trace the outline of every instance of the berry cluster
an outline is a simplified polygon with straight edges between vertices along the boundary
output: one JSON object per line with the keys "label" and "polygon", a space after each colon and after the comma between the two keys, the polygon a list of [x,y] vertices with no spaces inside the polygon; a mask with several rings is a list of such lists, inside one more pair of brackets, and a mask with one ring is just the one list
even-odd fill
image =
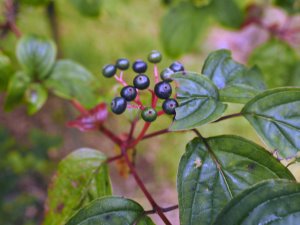
{"label": "berry cluster", "polygon": [[[120,96],[113,99],[111,103],[111,110],[116,114],[121,114],[128,108],[137,108],[142,109],[141,116],[145,122],[152,122],[160,115],[164,113],[170,115],[175,115],[175,108],[178,107],[178,103],[175,98],[170,98],[172,94],[171,75],[177,72],[184,71],[183,65],[177,61],[173,63],[167,68],[160,73],[161,82],[159,78],[158,70],[156,64],[162,60],[162,56],[160,52],[153,50],[148,56],[148,61],[154,64],[154,73],[155,83],[154,90],[150,89],[150,78],[145,74],[148,68],[148,66],[146,62],[142,60],[136,60],[132,65],[132,69],[137,75],[134,77],[132,85],[128,85],[123,79],[123,72],[129,69],[130,63],[128,59],[122,58],[117,60],[115,64],[109,64],[103,67],[102,72],[104,76],[109,78],[114,76],[117,81],[121,83],[123,87],[120,92]],[[141,90],[147,90],[152,93],[152,101],[151,106],[146,107],[141,103],[139,93]],[[163,111],[159,112],[156,111],[156,107],[158,99],[163,99],[162,107]],[[121,74],[118,77],[116,74],[119,69]],[[131,102],[136,104],[128,104]]]}

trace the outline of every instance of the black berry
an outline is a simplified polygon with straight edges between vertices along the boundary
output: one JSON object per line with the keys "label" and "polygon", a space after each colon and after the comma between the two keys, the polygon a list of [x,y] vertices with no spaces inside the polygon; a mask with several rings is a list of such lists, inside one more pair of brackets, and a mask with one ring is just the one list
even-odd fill
{"label": "black berry", "polygon": [[142,111],[141,115],[144,121],[149,122],[154,122],[152,121],[156,120],[157,116],[157,113],[155,109],[148,107],[146,108]]}
{"label": "black berry", "polygon": [[116,67],[121,70],[127,70],[129,68],[130,64],[128,59],[124,58],[121,58],[117,60],[116,63]]}
{"label": "black berry", "polygon": [[120,97],[116,97],[112,100],[111,104],[111,108],[112,112],[114,112],[116,114],[121,114],[125,111],[127,107],[127,103],[125,99],[126,98]]}
{"label": "black berry", "polygon": [[171,96],[172,92],[172,88],[170,84],[169,83],[165,81],[160,81],[162,82],[157,83],[155,86],[154,90],[157,97],[163,99],[167,99]]}
{"label": "black berry", "polygon": [[150,84],[150,81],[147,75],[143,74],[140,74],[136,76],[133,81],[134,87],[140,90],[143,90],[148,88]]}
{"label": "black berry", "polygon": [[178,102],[174,99],[170,98],[170,99],[165,100],[163,103],[162,107],[164,112],[169,115],[175,114],[175,108],[178,107]]}
{"label": "black berry", "polygon": [[104,66],[102,70],[102,74],[106,77],[111,77],[115,75],[116,74],[116,70],[117,70],[116,66],[109,64],[105,66]]}
{"label": "black berry", "polygon": [[148,56],[148,61],[152,63],[159,63],[162,59],[162,55],[159,51],[153,50]]}
{"label": "black berry", "polygon": [[135,99],[137,95],[137,91],[136,91],[135,87],[128,85],[130,86],[123,87],[120,93],[121,96],[127,101],[131,101]]}
{"label": "black berry", "polygon": [[147,68],[147,63],[141,60],[137,60],[133,63],[132,67],[133,71],[137,73],[142,73],[146,72]]}
{"label": "black berry", "polygon": [[167,68],[163,70],[160,74],[161,79],[165,81],[171,82],[172,81],[171,76],[173,73],[174,75],[174,71],[169,68]]}
{"label": "black berry", "polygon": [[172,63],[169,68],[175,72],[177,72],[184,71],[184,67],[180,62],[176,61]]}

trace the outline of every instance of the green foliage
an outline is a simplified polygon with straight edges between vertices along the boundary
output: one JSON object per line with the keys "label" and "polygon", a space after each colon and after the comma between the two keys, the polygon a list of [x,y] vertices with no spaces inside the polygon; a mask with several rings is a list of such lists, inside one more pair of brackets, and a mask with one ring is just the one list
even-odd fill
{"label": "green foliage", "polygon": [[70,0],[70,1],[72,4],[82,15],[91,17],[95,17],[99,16],[101,8],[102,2],[102,0]]}
{"label": "green foliage", "polygon": [[12,76],[9,82],[7,93],[5,101],[4,109],[8,111],[12,110],[13,108],[22,102],[23,102],[24,98],[24,93],[25,95],[26,90],[30,83],[30,77],[25,73],[21,71],[19,71]]}
{"label": "green foliage", "polygon": [[48,96],[48,92],[46,88],[41,85],[36,83],[37,84],[31,84],[26,91],[25,96],[25,100],[27,104],[27,106],[28,114],[32,115],[33,114],[40,110],[43,105],[44,105],[46,101]]}
{"label": "green foliage", "polygon": [[52,0],[19,0],[20,2],[26,4],[34,6],[39,6],[44,5],[50,2]]}
{"label": "green foliage", "polygon": [[146,217],[143,208],[137,203],[132,200],[127,199],[119,197],[107,197],[98,199],[90,203],[89,205],[82,209],[69,220],[66,225],[77,225],[79,224],[86,225],[90,224],[97,225],[111,224],[116,225],[131,225],[137,223],[137,225],[152,225],[153,223],[149,218],[145,219],[142,217]]}
{"label": "green foliage", "polygon": [[210,138],[206,141],[196,138],[188,144],[185,152],[180,161],[178,172],[177,183],[180,217],[180,224],[185,225],[211,224],[224,206],[234,197],[244,190],[257,183],[264,180],[274,178],[281,178],[294,180],[293,176],[285,167],[269,154],[266,150],[252,142],[237,136],[220,136]]}
{"label": "green foliage", "polygon": [[19,41],[17,45],[16,55],[21,65],[28,75],[29,75],[35,79],[42,80],[48,75],[52,68],[54,64],[56,56],[56,45],[50,40],[34,35],[24,35]]}
{"label": "green foliage", "polygon": [[257,132],[268,145],[274,150],[278,151],[279,155],[285,158],[290,158],[295,156],[300,149],[300,88],[278,88],[276,89],[268,90],[258,95],[245,105],[242,111],[242,113],[256,130]]}
{"label": "green foliage", "polygon": [[274,39],[270,41],[255,49],[250,56],[249,63],[253,65],[258,65],[262,71],[268,88],[272,88],[277,87],[288,85],[292,78],[292,75],[296,64],[297,66],[298,59],[295,52],[288,44],[281,41]]}
{"label": "green foliage", "polygon": [[96,79],[89,71],[79,64],[70,60],[58,60],[55,65],[52,72],[49,77],[45,82],[46,86],[50,89],[57,95],[63,98],[70,99],[76,99],[81,102],[85,106],[89,108],[97,104],[99,100],[95,92],[95,83]]}
{"label": "green foliage", "polygon": [[220,97],[221,101],[237,103],[245,103],[259,93],[265,89],[265,85],[263,81],[262,72],[256,67],[252,67],[250,70],[243,65],[236,62],[232,59],[229,51],[225,50],[220,50],[214,52],[210,54],[206,60],[202,69],[202,73],[212,80],[217,87],[220,91]]}
{"label": "green foliage", "polygon": [[300,184],[285,180],[269,180],[256,185],[251,188],[246,190],[232,200],[222,211],[214,223],[214,225],[229,225],[252,224],[268,224],[272,225],[279,224],[284,224],[295,225],[299,223],[300,217],[300,207],[299,203],[300,199]]}
{"label": "green foliage", "polygon": [[6,90],[7,86],[9,82],[9,80],[13,74],[13,69],[11,64],[11,60],[5,55],[0,51],[0,91],[5,90]]}
{"label": "green foliage", "polygon": [[180,85],[176,88],[177,98],[179,105],[176,109],[176,114],[175,119],[170,128],[172,131],[178,130],[191,129],[196,127],[210,122],[216,119],[222,115],[227,106],[219,101],[219,95],[217,87],[205,76],[196,73],[186,72],[176,73],[171,77]]}
{"label": "green foliage", "polygon": [[173,6],[169,11],[164,17],[161,24],[161,34],[160,34],[163,46],[167,54],[175,58],[190,50],[195,44],[197,40],[199,32],[203,30],[203,26],[199,21],[205,22],[207,13],[205,8],[196,8],[193,4],[186,2],[182,2],[177,5]]}
{"label": "green foliage", "polygon": [[100,152],[96,150],[85,148],[74,151],[74,152],[61,161],[57,172],[48,191],[47,210],[44,225],[51,224],[64,225],[70,216],[79,209],[91,201],[102,196],[111,195],[111,188],[108,173],[108,169],[106,164],[104,164],[106,157]]}

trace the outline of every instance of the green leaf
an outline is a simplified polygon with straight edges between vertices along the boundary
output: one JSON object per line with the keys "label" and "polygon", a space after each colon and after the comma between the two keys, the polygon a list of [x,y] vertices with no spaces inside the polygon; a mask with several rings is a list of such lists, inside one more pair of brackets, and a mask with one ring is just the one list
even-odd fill
{"label": "green leaf", "polygon": [[243,138],[236,136],[227,135],[206,139],[206,145],[200,138],[196,138],[188,144],[185,152],[180,161],[177,180],[177,187],[179,199],[180,225],[200,225],[211,224],[221,210],[231,199],[244,190],[256,183],[267,179],[276,178],[282,178],[294,180],[293,174],[279,162],[269,153],[264,149],[256,144]]}
{"label": "green leaf", "polygon": [[47,89],[45,89],[42,85],[38,84],[31,84],[27,90],[26,91],[25,96],[25,100],[27,104],[27,110],[30,115],[34,114],[35,113],[40,110],[42,106],[43,106],[47,99],[48,95]]}
{"label": "green leaf", "polygon": [[50,0],[19,0],[20,2],[26,4],[34,6],[38,6],[48,4]]}
{"label": "green leaf", "polygon": [[299,0],[275,0],[275,4],[291,12],[295,12],[299,11],[300,7],[299,2]]}
{"label": "green leaf", "polygon": [[82,15],[90,17],[97,17],[99,16],[102,3],[102,0],[70,0],[70,1],[72,4]]}
{"label": "green leaf", "polygon": [[219,22],[223,25],[228,27],[239,28],[243,22],[244,20],[243,12],[242,11],[236,3],[235,1],[231,0],[225,0],[227,1],[221,0],[213,0],[212,5],[214,12],[213,16],[214,15]]}
{"label": "green leaf", "polygon": [[13,71],[10,59],[0,51],[0,90],[6,90],[8,84],[10,79],[13,75]]}
{"label": "green leaf", "polygon": [[181,2],[170,9],[166,15],[164,16],[161,24],[160,35],[163,46],[166,53],[170,56],[175,58],[192,49],[197,41],[198,35],[205,25],[207,16],[206,7],[197,8],[192,4],[188,2]]}
{"label": "green leaf", "polygon": [[52,72],[48,78],[45,83],[47,87],[53,90],[55,94],[63,98],[70,99],[74,98],[81,102],[85,106],[89,108],[97,104],[98,102],[99,95],[97,95],[95,91],[94,84],[96,81],[94,76],[86,69],[79,64],[69,60],[59,60],[55,65]]}
{"label": "green leaf", "polygon": [[225,110],[227,106],[219,101],[219,95],[217,87],[206,77],[202,75],[196,73],[190,72],[185,72],[181,73],[176,73],[171,77],[178,83],[179,87],[176,88],[177,99],[179,103],[179,107],[176,108],[176,114],[175,119],[170,128],[170,130],[178,130],[191,129],[197,127],[215,120],[221,116]]}
{"label": "green leaf", "polygon": [[236,62],[232,59],[230,51],[226,50],[219,50],[210,54],[206,60],[202,69],[202,73],[212,80],[216,86],[220,89],[220,96],[221,100],[226,102],[241,103],[246,103],[256,95],[265,89],[265,84],[264,84],[262,75],[259,69],[256,67],[249,69],[243,65]]}
{"label": "green leaf", "polygon": [[288,44],[278,40],[273,39],[257,48],[253,51],[248,62],[253,65],[257,65],[261,69],[268,88],[280,87],[281,86],[286,86],[290,80],[293,73],[294,68],[297,62],[297,56],[295,52]]}
{"label": "green leaf", "polygon": [[248,225],[257,224],[280,225],[295,225],[299,224],[300,218],[300,184],[285,180],[270,180],[268,181],[262,182],[246,190],[232,200],[222,211],[214,223],[214,225],[241,225],[239,224]]}
{"label": "green leaf", "polygon": [[48,75],[52,68],[54,64],[56,55],[56,47],[53,41],[49,40],[45,38],[34,35],[24,35],[18,42],[16,52],[17,57],[21,65],[26,72],[33,77],[37,79],[44,79]]}
{"label": "green leaf", "polygon": [[10,79],[6,96],[5,101],[4,108],[6,111],[10,111],[24,100],[24,95],[26,90],[30,83],[30,77],[25,73],[21,71],[15,73],[11,79]]}
{"label": "green leaf", "polygon": [[143,219],[145,212],[141,206],[137,203],[132,200],[119,197],[114,196],[110,197],[106,197],[96,200],[92,202],[87,206],[76,213],[65,225],[91,225],[89,224],[98,225],[131,225],[138,221],[142,219],[138,225],[149,225],[153,224],[149,218]]}
{"label": "green leaf", "polygon": [[107,195],[111,195],[111,189],[107,165],[105,164],[106,156],[100,152],[92,149],[83,148],[73,152],[60,162],[57,173],[54,178],[48,190],[48,197],[46,211],[46,217],[43,225],[65,225],[66,221],[80,208],[84,206],[92,200]]}
{"label": "green leaf", "polygon": [[294,157],[300,150],[300,88],[278,88],[276,89],[268,90],[260,94],[246,104],[242,110],[242,114],[244,115],[260,136],[273,150],[277,150],[280,156],[287,158]]}

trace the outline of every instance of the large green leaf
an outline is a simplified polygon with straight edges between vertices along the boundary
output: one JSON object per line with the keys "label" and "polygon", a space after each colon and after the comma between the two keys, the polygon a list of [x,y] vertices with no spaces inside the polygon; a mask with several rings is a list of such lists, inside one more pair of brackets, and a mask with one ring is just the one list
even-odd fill
{"label": "large green leaf", "polygon": [[214,10],[214,14],[213,14],[222,25],[235,28],[239,28],[241,24],[242,24],[244,20],[242,11],[239,7],[234,0],[225,0],[227,1],[221,0],[213,0],[212,2],[212,6]]}
{"label": "large green leaf", "polygon": [[219,95],[217,87],[206,77],[202,75],[196,73],[188,72],[183,72],[181,73],[177,73],[172,76],[179,86],[176,90],[177,99],[179,103],[179,107],[176,108],[176,114],[175,119],[170,128],[172,131],[178,130],[191,129],[210,122],[216,119],[222,115],[227,106],[219,101]]}
{"label": "large green leaf", "polygon": [[54,64],[56,56],[56,47],[53,41],[49,40],[45,38],[34,35],[25,35],[18,42],[16,51],[17,57],[20,63],[26,72],[33,77],[40,79],[44,79],[48,75],[52,68]]}
{"label": "large green leaf", "polygon": [[36,6],[44,5],[50,2],[50,0],[19,0],[20,2],[26,4]]}
{"label": "large green leaf", "polygon": [[192,3],[186,2],[181,2],[170,9],[167,14],[163,18],[161,26],[160,35],[164,49],[168,55],[173,57],[177,57],[186,52],[190,50],[194,46],[197,39],[199,31],[201,31],[205,25],[207,16],[206,7],[196,8]]}
{"label": "large green leaf", "polygon": [[63,98],[70,99],[76,98],[80,102],[87,107],[91,107],[97,104],[99,96],[95,92],[95,83],[96,81],[94,76],[86,69],[80,65],[72,61],[68,60],[59,60],[55,65],[50,77],[46,80],[46,84],[49,88],[53,90],[55,94]]}
{"label": "large green leaf", "polygon": [[13,75],[13,71],[10,59],[0,51],[0,91],[6,89],[10,79]]}
{"label": "large green leaf", "polygon": [[102,0],[70,0],[70,1],[74,6],[82,15],[91,17],[95,17],[99,16],[102,3]]}
{"label": "large green leaf", "polygon": [[45,103],[47,99],[48,95],[47,89],[40,84],[31,84],[27,90],[26,91],[25,96],[25,100],[27,104],[27,110],[30,115],[34,114],[35,113],[39,110],[41,109],[41,108]]}
{"label": "large green leaf", "polygon": [[231,199],[242,191],[263,180],[274,178],[281,178],[294,180],[294,178],[288,170],[270,154],[266,150],[252,142],[240,137],[227,135],[209,138],[205,144],[200,138],[196,138],[188,144],[185,152],[180,161],[177,180],[177,186],[179,198],[180,225],[205,225],[211,224],[221,210]]}
{"label": "large green leaf", "polygon": [[46,215],[44,225],[64,225],[69,218],[79,209],[91,201],[102,196],[111,195],[111,189],[107,166],[105,163],[106,157],[100,152],[92,149],[84,148],[73,152],[60,162],[57,173],[49,187],[48,194],[48,198],[46,206]]}
{"label": "large green leaf", "polygon": [[98,225],[132,225],[139,221],[138,225],[152,225],[153,223],[149,218],[145,219],[142,217],[146,217],[144,209],[137,203],[132,200],[114,196],[112,197],[106,197],[96,200],[92,202],[87,206],[79,211],[68,221],[66,225],[91,225],[89,224]]}
{"label": "large green leaf", "polygon": [[286,9],[291,12],[294,12],[299,11],[300,7],[299,2],[299,0],[275,0],[275,4]]}
{"label": "large green leaf", "polygon": [[264,84],[262,75],[259,69],[256,67],[249,69],[243,65],[236,62],[232,59],[230,51],[226,50],[219,50],[210,54],[206,60],[202,69],[202,73],[211,79],[214,83],[220,90],[220,97],[222,101],[238,103],[246,103],[256,95],[265,89],[265,84]]}
{"label": "large green leaf", "polygon": [[277,150],[280,156],[287,158],[294,157],[300,150],[300,88],[278,88],[263,92],[246,104],[242,111],[242,113],[255,129],[260,136],[273,150]]}
{"label": "large green leaf", "polygon": [[15,73],[11,79],[10,79],[7,92],[6,95],[4,107],[5,110],[8,111],[12,110],[14,107],[21,103],[24,99],[24,95],[26,90],[30,83],[30,77],[25,73],[21,71],[16,73]]}
{"label": "large green leaf", "polygon": [[300,184],[285,180],[270,180],[268,181],[262,182],[246,190],[232,200],[222,211],[216,220],[213,224],[216,225],[251,225],[255,224],[268,225],[298,225],[300,220]]}
{"label": "large green leaf", "polygon": [[293,71],[298,59],[296,54],[292,47],[285,43],[279,40],[270,40],[270,41],[257,48],[253,51],[251,57],[250,55],[249,63],[253,65],[258,65],[262,72],[268,88],[280,87],[288,84],[291,78]]}

